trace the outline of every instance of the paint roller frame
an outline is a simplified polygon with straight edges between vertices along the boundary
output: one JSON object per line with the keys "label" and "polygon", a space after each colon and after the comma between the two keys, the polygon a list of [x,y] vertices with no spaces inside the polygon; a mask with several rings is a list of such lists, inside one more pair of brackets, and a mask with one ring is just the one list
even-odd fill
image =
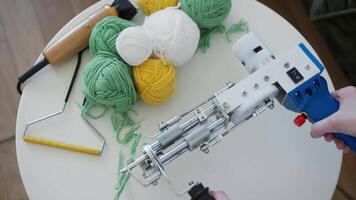
{"label": "paint roller frame", "polygon": [[66,96],[64,100],[64,104],[61,110],[56,112],[37,119],[27,123],[24,130],[23,139],[24,141],[37,144],[44,145],[52,147],[57,148],[73,151],[87,154],[99,156],[101,155],[104,149],[105,145],[105,139],[101,133],[95,128],[83,114],[80,115],[84,121],[101,141],[101,149],[95,149],[88,147],[71,144],[64,143],[59,141],[49,140],[47,139],[30,136],[27,133],[28,128],[33,125],[46,120],[60,115],[65,112],[66,106],[70,97],[73,88],[79,69],[81,65],[82,57],[83,52],[89,48],[87,48],[79,52],[76,66],[69,86],[67,92]]}

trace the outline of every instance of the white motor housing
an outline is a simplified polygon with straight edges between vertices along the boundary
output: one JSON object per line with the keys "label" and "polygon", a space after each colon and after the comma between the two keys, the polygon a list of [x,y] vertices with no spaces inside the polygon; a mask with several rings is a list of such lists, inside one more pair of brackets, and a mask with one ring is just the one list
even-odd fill
{"label": "white motor housing", "polygon": [[275,58],[272,54],[257,36],[253,33],[248,33],[239,40],[237,41],[233,47],[232,51],[234,54],[242,63],[248,71],[251,74],[258,70],[260,68],[266,65],[271,61],[275,59]]}

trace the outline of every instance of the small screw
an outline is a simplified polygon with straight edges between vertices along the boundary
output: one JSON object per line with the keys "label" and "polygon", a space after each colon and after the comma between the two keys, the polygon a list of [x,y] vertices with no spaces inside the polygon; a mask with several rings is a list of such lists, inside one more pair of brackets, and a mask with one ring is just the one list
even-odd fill
{"label": "small screw", "polygon": [[227,109],[229,107],[228,103],[224,102],[223,104],[223,108]]}
{"label": "small screw", "polygon": [[204,144],[200,147],[200,149],[203,153],[208,154],[210,152],[209,147],[208,145]]}
{"label": "small screw", "polygon": [[248,93],[246,92],[248,91],[243,91],[242,94],[242,96],[246,97]]}
{"label": "small screw", "polygon": [[209,154],[210,150],[208,148],[204,148],[206,149],[203,149],[203,151],[205,154]]}
{"label": "small screw", "polygon": [[265,76],[264,79],[264,81],[268,82],[270,79],[270,77],[269,76]]}
{"label": "small screw", "polygon": [[306,65],[305,69],[308,70],[312,69],[311,68],[311,66],[310,65]]}
{"label": "small screw", "polygon": [[152,182],[152,185],[156,186],[158,183],[159,182],[156,181]]}
{"label": "small screw", "polygon": [[289,64],[288,62],[284,64],[284,68],[288,69],[290,66],[290,62]]}
{"label": "small screw", "polygon": [[259,87],[259,86],[256,82],[254,85],[255,90],[256,89],[260,88]]}
{"label": "small screw", "polygon": [[272,104],[267,107],[272,110],[276,107],[274,106],[276,105]]}

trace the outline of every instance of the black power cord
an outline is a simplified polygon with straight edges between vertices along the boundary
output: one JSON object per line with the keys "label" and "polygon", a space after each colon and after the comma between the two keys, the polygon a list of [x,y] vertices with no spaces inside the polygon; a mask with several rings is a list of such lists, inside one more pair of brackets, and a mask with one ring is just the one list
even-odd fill
{"label": "black power cord", "polygon": [[78,56],[76,66],[72,76],[72,78],[69,86],[67,92],[64,102],[67,103],[68,101],[73,88],[77,75],[79,71],[79,69],[81,65],[82,59],[82,55],[84,51],[88,49],[89,48],[86,48],[82,50],[78,53]]}
{"label": "black power cord", "polygon": [[37,63],[29,70],[24,74],[18,78],[17,89],[17,90],[20,95],[22,94],[22,90],[21,88],[22,84],[26,81],[31,77],[42,69],[49,64],[48,60],[45,58],[43,59]]}

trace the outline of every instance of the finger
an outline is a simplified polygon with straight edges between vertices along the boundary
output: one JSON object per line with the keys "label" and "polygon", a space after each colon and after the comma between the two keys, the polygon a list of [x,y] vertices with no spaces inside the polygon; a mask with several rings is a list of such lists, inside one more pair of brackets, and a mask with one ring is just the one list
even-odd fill
{"label": "finger", "polygon": [[350,153],[351,151],[351,150],[347,145],[346,148],[343,149],[343,153],[346,154]]}
{"label": "finger", "polygon": [[342,130],[346,127],[344,125],[346,120],[343,119],[343,117],[339,116],[337,112],[329,117],[322,120],[312,125],[312,129],[311,134],[313,138],[319,138],[323,136],[328,133],[332,133],[343,132],[346,132]]}
{"label": "finger", "polygon": [[332,134],[329,133],[324,136],[324,137],[327,142],[331,142],[334,138]]}
{"label": "finger", "polygon": [[336,145],[336,147],[340,150],[342,150],[346,148],[346,146],[343,141],[336,139],[334,141]]}
{"label": "finger", "polygon": [[213,199],[220,200],[230,200],[228,196],[227,196],[225,192],[221,191],[210,191],[210,194],[215,198]]}
{"label": "finger", "polygon": [[332,94],[331,95],[338,100],[340,100],[341,96],[340,98],[340,92],[338,91],[334,91],[330,93]]}
{"label": "finger", "polygon": [[356,92],[356,88],[353,86],[349,86],[347,87],[346,87],[331,93],[332,95],[340,101],[341,100],[345,97],[350,97],[350,95],[352,95]]}

